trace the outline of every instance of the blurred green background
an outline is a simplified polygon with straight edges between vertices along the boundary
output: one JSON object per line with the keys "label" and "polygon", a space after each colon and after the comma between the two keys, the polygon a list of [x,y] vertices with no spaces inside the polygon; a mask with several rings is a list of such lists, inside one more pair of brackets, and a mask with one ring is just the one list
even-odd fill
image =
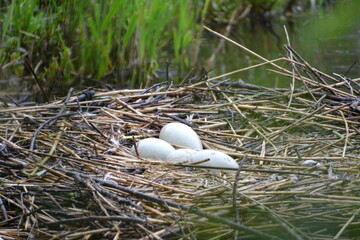
{"label": "blurred green background", "polygon": [[[157,82],[169,80],[179,84],[189,72],[196,76],[203,67],[213,76],[255,64],[261,61],[227,42],[217,50],[220,39],[201,28],[205,25],[221,33],[228,33],[230,38],[242,44],[269,59],[277,58],[285,55],[283,45],[286,41],[284,26],[288,29],[292,46],[313,66],[327,73],[337,72],[352,77],[359,76],[360,69],[359,64],[360,28],[357,18],[360,1],[352,0],[335,1],[331,0],[308,0],[304,1],[278,0],[267,1],[255,0],[211,0],[193,1],[189,0],[175,1],[147,0],[111,0],[107,1],[93,0],[74,1],[66,0],[27,0],[11,1],[2,0],[0,9],[1,29],[0,68],[2,89],[0,96],[24,96],[19,101],[32,100],[43,101],[44,97],[38,93],[40,85],[50,95],[63,95],[70,86],[82,91],[85,87],[120,88],[146,87]],[[247,82],[270,87],[288,87],[290,81],[270,73],[263,67],[231,76],[231,79],[241,78]],[[34,82],[34,73],[39,82]]]}

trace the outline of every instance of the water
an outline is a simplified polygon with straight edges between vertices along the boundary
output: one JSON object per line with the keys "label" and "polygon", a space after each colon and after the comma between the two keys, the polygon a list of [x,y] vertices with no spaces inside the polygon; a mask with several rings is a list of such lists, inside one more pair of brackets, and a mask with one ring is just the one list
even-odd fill
{"label": "water", "polygon": [[[294,23],[292,26],[283,20],[272,21],[274,35],[273,33],[259,24],[255,25],[254,29],[250,29],[246,23],[235,28],[230,38],[268,59],[275,59],[287,55],[283,45],[287,43],[284,28],[285,24],[289,33],[290,43],[293,48],[313,67],[328,74],[336,73],[343,74],[351,78],[360,78],[360,25],[357,18],[360,7],[360,1],[354,0],[352,1],[339,1],[339,3],[334,9],[324,9],[317,12],[310,12],[294,19]],[[212,70],[210,75],[215,76],[232,71],[257,64],[263,61],[246,52],[233,44],[226,42],[225,47],[220,53],[216,55],[215,60],[212,65],[208,68]],[[229,80],[236,80],[239,78],[247,82],[268,87],[289,87],[290,79],[282,77],[266,70],[271,66],[267,66],[255,69],[229,76]],[[207,33],[202,43],[201,58],[204,63],[209,58],[219,42],[219,38]],[[280,63],[281,66],[288,66],[288,64]]]}
{"label": "water", "polygon": [[[256,24],[251,29],[248,21],[236,26],[229,37],[264,57],[273,60],[287,55],[283,46],[286,42],[286,37],[283,25],[287,26],[291,45],[310,65],[328,74],[337,73],[353,78],[358,78],[360,74],[360,25],[358,21],[358,9],[360,9],[360,1],[356,0],[341,1],[332,9],[322,9],[316,12],[309,12],[296,17],[293,24],[289,24],[285,19],[277,18],[272,19],[273,33],[260,24]],[[220,38],[204,30],[199,57],[196,62],[210,70],[209,76],[211,77],[257,64],[263,61],[226,41],[224,48],[215,56],[213,63],[208,64],[208,60],[218,45]],[[281,87],[288,88],[291,80],[268,71],[269,65],[229,76],[225,79],[236,80],[240,78],[245,81],[254,84],[269,87]],[[23,91],[19,93],[18,89],[23,89],[24,81],[20,78],[12,77],[10,78],[0,78],[0,84],[2,88],[0,92],[0,97],[7,95],[21,97],[30,93]],[[159,82],[166,79],[165,63],[158,72],[160,76]],[[179,69],[173,72],[173,80],[180,79],[188,72],[187,68],[183,74],[179,74]],[[288,63],[280,62],[281,66],[288,67]],[[25,81],[33,81],[29,78]],[[39,88],[34,85],[34,89]]]}

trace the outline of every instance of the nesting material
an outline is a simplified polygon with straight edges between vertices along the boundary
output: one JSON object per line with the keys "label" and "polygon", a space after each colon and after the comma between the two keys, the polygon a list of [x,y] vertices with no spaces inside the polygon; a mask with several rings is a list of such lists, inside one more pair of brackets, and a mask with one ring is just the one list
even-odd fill
{"label": "nesting material", "polygon": [[[225,83],[214,79],[176,88],[156,85],[148,89],[97,91],[94,95],[82,93],[39,106],[2,106],[0,110],[0,235],[10,239],[144,239],[233,239],[237,236],[246,236],[250,239],[356,239],[359,235],[359,167],[360,157],[358,90],[356,83],[360,79],[346,80],[329,76],[305,64],[295,51],[287,47],[293,59],[285,60],[278,66],[279,60],[265,67],[284,80],[298,81],[299,87],[292,89],[269,89],[241,82]],[[194,164],[192,171],[186,171],[179,159],[175,163],[135,157],[130,150],[137,139],[157,138],[165,125],[175,121],[188,121],[201,136],[202,144],[207,148],[225,153],[236,160],[241,167],[237,172],[210,171]],[[321,162],[321,166],[301,165],[306,160]],[[284,65],[297,69],[284,69]]]}

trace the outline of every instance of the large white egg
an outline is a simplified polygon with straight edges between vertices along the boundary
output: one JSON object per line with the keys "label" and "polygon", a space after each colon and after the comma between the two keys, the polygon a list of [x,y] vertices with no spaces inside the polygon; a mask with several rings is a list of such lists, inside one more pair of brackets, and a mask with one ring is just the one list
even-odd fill
{"label": "large white egg", "polygon": [[192,157],[197,151],[192,149],[178,149],[168,154],[168,155],[166,160],[170,162],[186,164],[188,164],[193,162]]}
{"label": "large white egg", "polygon": [[225,168],[229,168],[238,169],[239,166],[235,160],[231,157],[224,153],[218,151],[212,150],[201,150],[203,151],[199,151],[192,155],[192,161],[193,163],[198,162],[200,162],[204,160],[209,159],[208,161],[197,164],[195,165],[200,166],[216,167]]}
{"label": "large white egg", "polygon": [[[238,169],[238,165],[234,159],[226,154],[218,151],[212,150],[203,150],[199,151],[190,149],[179,149],[170,153],[167,157],[167,161],[176,163],[180,163],[188,165],[190,164],[194,164],[197,166],[202,166],[223,168],[227,168]],[[203,161],[207,159],[209,161]]]}
{"label": "large white egg", "polygon": [[[137,146],[137,149],[140,156],[139,157],[145,158],[149,158],[161,160],[166,160],[167,155],[176,150],[169,143],[157,138],[146,138],[148,139],[143,139],[138,142],[136,146]],[[130,150],[131,150],[132,154],[137,155],[134,145]]]}
{"label": "large white egg", "polygon": [[160,133],[159,138],[169,143],[186,147],[194,149],[202,150],[203,149],[201,141],[199,137],[193,129],[186,125],[178,122],[174,122],[166,125],[161,129]]}

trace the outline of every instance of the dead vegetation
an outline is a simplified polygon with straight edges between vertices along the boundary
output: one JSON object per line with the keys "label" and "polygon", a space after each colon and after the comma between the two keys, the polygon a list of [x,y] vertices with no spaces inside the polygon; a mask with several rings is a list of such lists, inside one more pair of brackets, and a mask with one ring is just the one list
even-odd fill
{"label": "dead vegetation", "polygon": [[[269,61],[261,57],[264,63],[236,71],[243,71],[265,65],[275,74],[290,78],[292,88],[286,89],[268,89],[241,82],[220,81],[225,75],[212,78],[193,84],[174,87],[164,83],[145,89],[109,91],[87,91],[76,96],[70,91],[66,98],[43,105],[23,107],[3,107],[0,111],[1,152],[0,159],[0,239],[238,239],[300,239],[356,239],[360,235],[359,156],[359,79],[349,79],[344,76],[329,76],[309,66],[290,46],[286,46],[289,57]],[[238,160],[240,170],[231,172],[178,165],[156,160],[138,158],[130,154],[129,149],[134,142],[141,138],[158,135],[162,126],[171,121],[180,121],[192,127],[200,136],[205,147],[224,151]],[[281,61],[287,68],[276,65]],[[297,81],[302,87],[294,88]]]}

